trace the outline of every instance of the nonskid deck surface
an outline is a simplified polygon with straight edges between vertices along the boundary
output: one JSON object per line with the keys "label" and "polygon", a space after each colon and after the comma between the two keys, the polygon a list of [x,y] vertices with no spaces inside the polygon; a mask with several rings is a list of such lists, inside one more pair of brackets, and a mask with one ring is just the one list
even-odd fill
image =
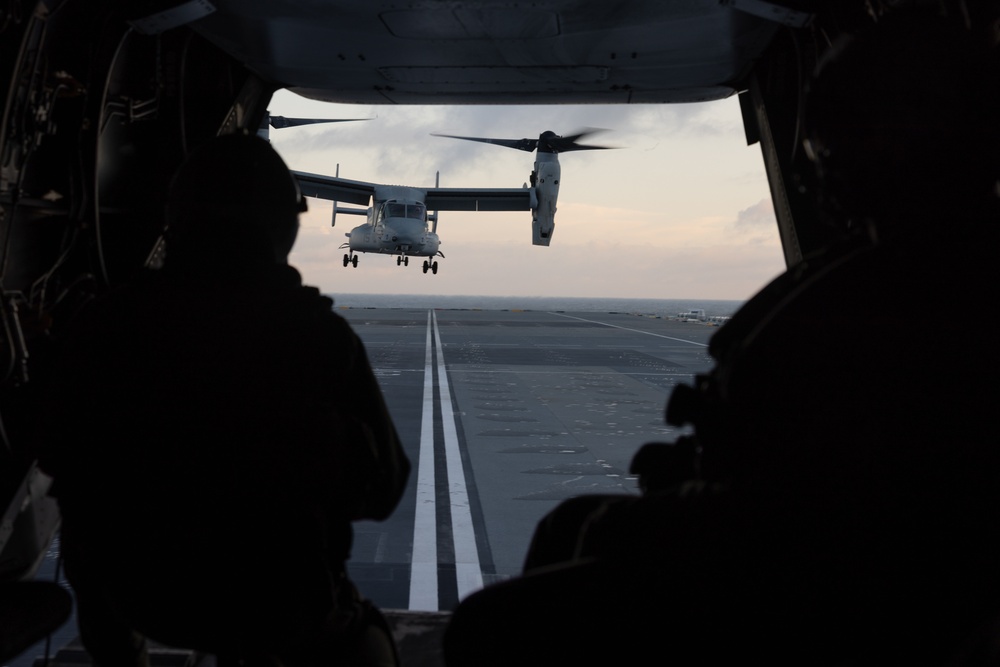
{"label": "nonskid deck surface", "polygon": [[637,494],[637,483],[627,472],[634,452],[645,442],[673,440],[679,433],[663,421],[665,402],[673,387],[710,368],[707,344],[716,327],[646,314],[525,311],[432,310],[418,309],[340,309],[363,340],[414,469],[402,504],[386,523],[358,523],[350,572],[362,591],[386,609],[451,610],[460,598],[483,585],[519,574],[536,522],[563,499],[586,493]]}
{"label": "nonskid deck surface", "polygon": [[[673,440],[680,433],[664,424],[663,409],[672,387],[711,367],[706,345],[716,327],[649,314],[575,312],[338,308],[362,339],[413,467],[408,489],[397,511],[386,521],[357,523],[349,572],[363,593],[386,611],[407,666],[440,666],[440,636],[457,601],[477,588],[519,574],[536,521],[565,498],[587,493],[637,494],[636,480],[627,473],[632,454],[645,442]],[[86,655],[71,641],[76,629],[71,623],[53,641],[54,649],[70,643],[53,665],[88,665]],[[153,664],[195,664],[196,655],[156,650]],[[45,648],[36,647],[8,664],[12,667],[28,666]]]}

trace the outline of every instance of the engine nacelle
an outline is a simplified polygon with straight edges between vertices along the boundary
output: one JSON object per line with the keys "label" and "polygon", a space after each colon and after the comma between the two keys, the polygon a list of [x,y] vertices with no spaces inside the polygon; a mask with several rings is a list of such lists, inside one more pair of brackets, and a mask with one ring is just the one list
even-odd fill
{"label": "engine nacelle", "polygon": [[555,226],[554,219],[556,212],[561,170],[557,155],[553,153],[545,153],[539,152],[535,164],[535,170],[532,175],[532,183],[536,190],[537,202],[537,207],[532,209],[532,228],[534,245],[549,246]]}

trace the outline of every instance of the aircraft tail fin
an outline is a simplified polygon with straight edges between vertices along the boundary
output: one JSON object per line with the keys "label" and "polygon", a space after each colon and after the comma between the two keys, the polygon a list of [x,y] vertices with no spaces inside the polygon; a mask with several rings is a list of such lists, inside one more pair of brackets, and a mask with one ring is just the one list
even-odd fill
{"label": "aircraft tail fin", "polygon": [[[336,217],[338,210],[337,201],[333,201],[332,212],[331,226],[335,228],[336,221]],[[339,177],[339,163],[337,163],[335,171],[335,177]]]}
{"label": "aircraft tail fin", "polygon": [[[433,223],[432,228],[432,233],[437,233],[438,211],[436,210],[429,214],[427,219]],[[440,188],[440,171],[437,171],[435,178],[435,188]]]}

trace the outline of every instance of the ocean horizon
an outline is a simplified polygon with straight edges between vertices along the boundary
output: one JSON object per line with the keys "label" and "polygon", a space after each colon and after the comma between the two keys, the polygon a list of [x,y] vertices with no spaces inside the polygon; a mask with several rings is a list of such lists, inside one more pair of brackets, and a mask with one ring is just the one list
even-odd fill
{"label": "ocean horizon", "polygon": [[335,301],[335,308],[358,309],[370,308],[383,309],[501,310],[621,313],[662,317],[670,317],[696,309],[703,309],[707,317],[720,316],[731,316],[746,301],[740,300],[625,298],[603,297],[506,296],[369,294],[327,293]]}

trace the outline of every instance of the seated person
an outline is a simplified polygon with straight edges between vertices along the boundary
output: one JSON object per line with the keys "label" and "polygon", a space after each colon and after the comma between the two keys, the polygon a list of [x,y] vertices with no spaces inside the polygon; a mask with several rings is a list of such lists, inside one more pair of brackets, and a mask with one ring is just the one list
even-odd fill
{"label": "seated person", "polygon": [[254,136],[227,134],[196,148],[176,174],[168,197],[168,247],[165,265],[95,301],[63,334],[49,380],[54,415],[40,462],[51,475],[63,517],[62,548],[68,577],[76,595],[81,638],[98,665],[145,665],[145,635],[165,643],[238,658],[273,659],[289,665],[334,664],[394,664],[394,648],[376,609],[360,597],[344,571],[351,547],[353,520],[387,518],[402,495],[409,467],[361,341],[317,289],[303,286],[298,272],[286,263],[305,205],[294,178],[268,143]]}
{"label": "seated person", "polygon": [[450,665],[616,664],[637,656],[706,663],[758,658],[813,664],[945,662],[974,630],[1000,612],[1000,433],[990,407],[999,401],[1000,348],[962,317],[940,316],[940,310],[971,314],[999,298],[997,178],[997,82],[991,58],[972,33],[932,15],[900,13],[831,50],[819,67],[807,98],[806,129],[818,167],[823,205],[871,227],[873,243],[856,244],[766,291],[767,304],[753,303],[753,321],[738,317],[721,329],[729,342],[713,347],[717,365],[669,414],[673,423],[693,423],[704,484],[687,493],[650,493],[600,522],[600,537],[581,558],[487,588],[461,602],[446,635],[446,658]]}
{"label": "seated person", "polygon": [[[564,501],[540,520],[530,543],[523,570],[527,573],[540,568],[587,558],[603,552],[605,539],[605,531],[617,524],[617,516],[631,512],[638,498],[631,495],[617,494],[594,494],[580,496]],[[632,461],[630,472],[638,475],[640,490],[647,494],[671,494],[680,492],[682,485],[697,486],[696,455],[693,438],[681,438],[675,443],[648,443],[641,448]]]}

